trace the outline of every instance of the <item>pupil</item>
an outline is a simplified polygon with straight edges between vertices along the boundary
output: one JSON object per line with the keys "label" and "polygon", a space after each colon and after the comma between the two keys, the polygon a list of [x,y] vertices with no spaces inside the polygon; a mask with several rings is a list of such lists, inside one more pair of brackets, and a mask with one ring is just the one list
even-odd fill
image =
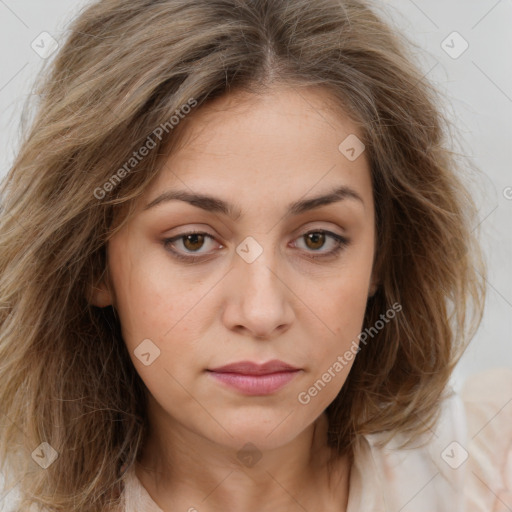
{"label": "pupil", "polygon": [[[184,244],[187,249],[192,250],[200,248],[202,240],[203,235],[199,234],[190,234],[192,235],[187,235],[184,241]],[[188,247],[189,243],[192,239],[192,244],[193,246],[199,243],[199,247]],[[198,239],[201,239],[201,242],[198,242]]]}
{"label": "pupil", "polygon": [[314,248],[318,248],[322,246],[323,244],[324,239],[325,235],[322,233],[311,233],[308,235],[308,241],[312,241],[314,245],[315,243],[316,245],[319,241],[321,245],[313,247]]}

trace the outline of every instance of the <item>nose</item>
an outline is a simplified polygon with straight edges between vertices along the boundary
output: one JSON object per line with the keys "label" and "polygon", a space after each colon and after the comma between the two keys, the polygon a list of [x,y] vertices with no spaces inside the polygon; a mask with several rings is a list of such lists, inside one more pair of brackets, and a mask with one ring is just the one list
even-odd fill
{"label": "nose", "polygon": [[292,324],[294,317],[294,313],[291,301],[293,297],[293,293],[287,285],[285,277],[280,271],[270,250],[264,250],[259,257],[249,263],[238,255],[234,256],[233,267],[226,278],[225,283],[225,302],[222,317],[223,323],[228,329],[260,339],[270,339],[286,331]]}

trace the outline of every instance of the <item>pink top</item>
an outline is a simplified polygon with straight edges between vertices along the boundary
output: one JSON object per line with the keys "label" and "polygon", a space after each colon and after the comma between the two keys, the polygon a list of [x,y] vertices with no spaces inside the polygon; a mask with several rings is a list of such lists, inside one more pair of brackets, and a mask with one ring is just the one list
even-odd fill
{"label": "pink top", "polygon": [[[465,385],[460,394],[454,394],[443,403],[441,417],[435,432],[423,438],[423,447],[419,441],[411,449],[393,450],[399,443],[399,437],[382,449],[373,446],[379,435],[364,437],[355,451],[354,462],[350,476],[349,498],[347,512],[512,512],[512,369],[499,368],[483,372],[471,378]],[[153,500],[138,479],[132,467],[125,477],[125,483],[123,512],[164,512]]]}

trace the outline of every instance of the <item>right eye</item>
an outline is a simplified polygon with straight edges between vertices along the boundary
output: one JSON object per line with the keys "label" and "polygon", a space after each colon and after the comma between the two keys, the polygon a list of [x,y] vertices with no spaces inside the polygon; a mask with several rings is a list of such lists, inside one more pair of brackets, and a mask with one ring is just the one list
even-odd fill
{"label": "right eye", "polygon": [[[206,254],[198,252],[204,246],[206,239],[214,240],[213,236],[207,233],[198,231],[194,231],[192,232],[187,232],[171,238],[167,238],[162,241],[165,249],[169,251],[178,259],[184,261],[193,262]],[[185,254],[183,253],[183,249],[176,250],[175,246],[177,242],[184,248]],[[193,256],[193,254],[201,254],[201,256]],[[219,244],[222,249],[223,246]]]}

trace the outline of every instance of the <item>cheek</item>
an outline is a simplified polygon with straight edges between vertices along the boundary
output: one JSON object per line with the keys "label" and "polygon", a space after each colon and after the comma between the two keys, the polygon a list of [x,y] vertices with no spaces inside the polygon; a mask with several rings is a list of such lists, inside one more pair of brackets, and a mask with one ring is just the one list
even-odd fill
{"label": "cheek", "polygon": [[125,342],[130,346],[139,343],[143,338],[156,339],[172,327],[172,321],[175,313],[171,306],[179,302],[170,300],[170,295],[179,295],[179,289],[169,294],[169,289],[166,285],[165,268],[145,247],[139,247],[123,238],[111,240],[109,251],[109,265],[112,282],[115,292],[115,306],[119,316]]}
{"label": "cheek", "polygon": [[339,271],[338,275],[326,280],[317,288],[305,285],[301,292],[301,296],[305,298],[304,302],[311,307],[312,314],[320,320],[319,325],[323,326],[322,330],[327,338],[339,343],[351,336],[358,334],[361,328],[368,299],[368,292],[370,272],[365,268],[356,268],[351,265]]}
{"label": "cheek", "polygon": [[356,278],[352,284],[350,279],[341,279],[327,287],[323,287],[322,291],[317,296],[315,315],[321,318],[323,336],[314,335],[313,329],[310,336],[316,341],[310,345],[309,359],[310,365],[310,374],[301,385],[296,397],[299,408],[306,414],[315,416],[321,413],[335,398],[342,388],[357,356],[359,344],[359,335],[362,328],[367,298],[367,291]]}
{"label": "cheek", "polygon": [[111,248],[111,270],[112,280],[116,293],[116,308],[120,320],[122,335],[133,364],[152,395],[161,403],[165,403],[169,396],[180,403],[184,391],[177,382],[186,382],[189,376],[184,369],[193,367],[194,361],[189,341],[195,337],[187,320],[186,312],[193,308],[193,291],[170,273],[170,268],[160,256],[132,247],[129,253],[126,245],[120,244]]}
{"label": "cheek", "polygon": [[206,296],[211,285],[191,276],[188,280],[177,274],[169,262],[164,251],[149,250],[144,247],[135,247],[119,242],[112,245],[110,262],[112,279],[116,294],[115,302],[121,325],[124,340],[132,356],[134,351],[142,341],[148,339],[155,343],[161,352],[160,362],[166,360],[169,365],[174,366],[174,361],[184,361],[191,357],[191,347],[198,336],[197,331],[203,322],[208,322],[205,317],[198,318],[202,310],[200,298]]}
{"label": "cheek", "polygon": [[[337,394],[348,374],[356,356],[359,343],[359,335],[363,327],[364,316],[368,298],[368,288],[369,272],[362,264],[360,268],[351,267],[345,271],[341,272],[338,279],[334,279],[308,295],[308,303],[312,304],[312,319],[316,317],[314,324],[322,331],[317,331],[316,338],[318,342],[313,344],[312,349],[311,360],[316,362],[312,372],[314,378],[318,379],[330,369],[336,376],[329,385],[330,390],[323,396]],[[342,357],[342,370],[339,365],[332,367]],[[313,337],[316,330],[312,329],[309,336]]]}

